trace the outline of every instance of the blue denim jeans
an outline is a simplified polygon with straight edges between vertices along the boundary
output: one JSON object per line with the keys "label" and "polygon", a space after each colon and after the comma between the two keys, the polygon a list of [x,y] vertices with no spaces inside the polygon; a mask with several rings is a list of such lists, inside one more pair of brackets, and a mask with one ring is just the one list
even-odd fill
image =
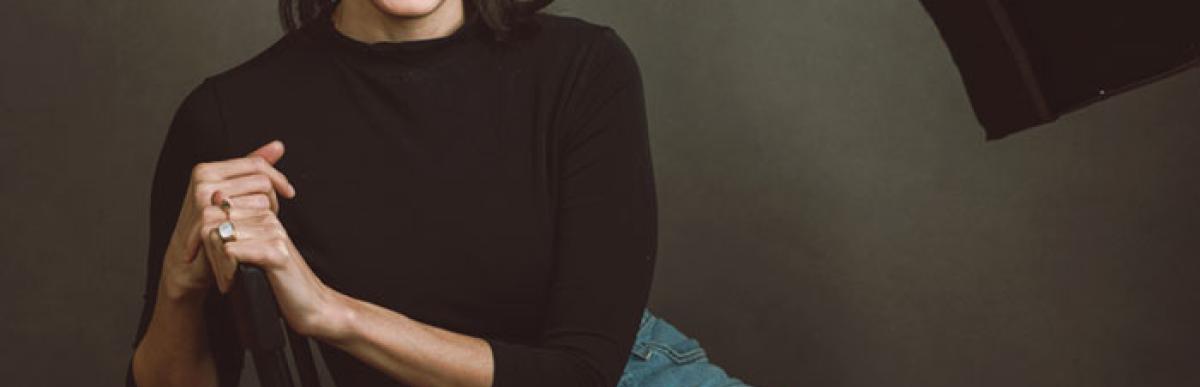
{"label": "blue denim jeans", "polygon": [[725,387],[747,386],[745,383],[728,375],[718,366],[708,361],[706,353],[700,346],[697,340],[688,337],[666,321],[657,317],[645,309],[641,322],[627,365],[617,387],[654,386]]}

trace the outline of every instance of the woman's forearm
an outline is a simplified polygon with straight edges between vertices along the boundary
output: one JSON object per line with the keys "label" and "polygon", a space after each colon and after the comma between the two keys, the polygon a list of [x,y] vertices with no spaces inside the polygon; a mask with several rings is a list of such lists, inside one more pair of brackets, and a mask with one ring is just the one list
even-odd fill
{"label": "woman's forearm", "polygon": [[217,386],[216,366],[207,341],[203,306],[205,294],[182,294],[178,292],[164,290],[167,285],[163,283],[159,287],[153,314],[144,336],[135,350],[133,358],[133,376],[139,387],[173,386]]}
{"label": "woman's forearm", "polygon": [[487,387],[492,384],[494,366],[490,345],[482,339],[457,333],[422,323],[385,308],[337,293],[337,307],[341,316],[338,328],[319,339],[336,346],[395,379],[412,385],[429,386],[470,386]]}

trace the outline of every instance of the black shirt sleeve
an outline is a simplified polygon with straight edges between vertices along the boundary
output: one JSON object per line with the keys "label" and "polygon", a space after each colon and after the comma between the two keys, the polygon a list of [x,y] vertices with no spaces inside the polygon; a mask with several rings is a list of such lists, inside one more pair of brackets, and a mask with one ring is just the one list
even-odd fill
{"label": "black shirt sleeve", "polygon": [[624,369],[650,289],[657,248],[657,227],[656,198],[641,77],[631,50],[613,30],[605,27],[592,44],[579,75],[569,93],[558,140],[558,193],[555,246],[556,262],[540,344],[526,346],[488,338],[495,361],[494,386],[615,386]]}
{"label": "black shirt sleeve", "polygon": [[[219,160],[226,139],[214,90],[211,81],[206,80],[190,92],[176,111],[158,158],[152,185],[150,202],[149,241],[146,270],[146,279],[143,297],[144,302],[133,345],[135,349],[145,334],[154,310],[164,254],[171,238],[188,186],[192,169],[198,162]],[[237,386],[242,368],[243,353],[223,298],[213,286],[204,304],[208,337],[218,370],[220,386]],[[132,358],[127,369],[126,386],[137,386],[132,376]]]}

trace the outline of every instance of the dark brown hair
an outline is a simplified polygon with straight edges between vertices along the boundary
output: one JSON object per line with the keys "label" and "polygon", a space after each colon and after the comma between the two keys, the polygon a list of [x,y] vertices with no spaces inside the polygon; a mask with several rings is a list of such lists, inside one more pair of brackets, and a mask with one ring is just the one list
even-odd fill
{"label": "dark brown hair", "polygon": [[[497,40],[507,40],[536,28],[533,22],[533,15],[551,3],[554,0],[462,0],[466,12],[477,12],[493,33]],[[286,31],[292,31],[315,19],[325,7],[332,7],[338,0],[279,0],[279,13],[282,25]]]}

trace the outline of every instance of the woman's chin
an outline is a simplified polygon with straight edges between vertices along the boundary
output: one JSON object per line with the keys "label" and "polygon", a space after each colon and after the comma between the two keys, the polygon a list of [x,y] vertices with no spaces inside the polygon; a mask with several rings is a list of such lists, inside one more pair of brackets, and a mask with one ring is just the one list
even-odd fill
{"label": "woman's chin", "polygon": [[445,0],[372,0],[373,4],[382,12],[386,14],[398,17],[420,17],[428,15],[437,9]]}

